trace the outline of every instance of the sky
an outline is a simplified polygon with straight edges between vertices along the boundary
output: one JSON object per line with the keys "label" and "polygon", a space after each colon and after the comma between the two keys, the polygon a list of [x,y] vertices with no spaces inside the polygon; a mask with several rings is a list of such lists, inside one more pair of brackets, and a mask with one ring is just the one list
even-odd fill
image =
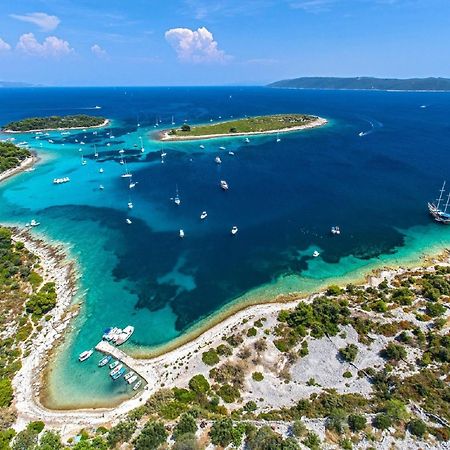
{"label": "sky", "polygon": [[108,86],[231,85],[259,85],[282,79],[306,76],[370,76],[402,78],[436,76],[450,77],[450,0],[22,0],[16,1],[2,0],[0,11],[0,81],[18,81],[51,86]]}

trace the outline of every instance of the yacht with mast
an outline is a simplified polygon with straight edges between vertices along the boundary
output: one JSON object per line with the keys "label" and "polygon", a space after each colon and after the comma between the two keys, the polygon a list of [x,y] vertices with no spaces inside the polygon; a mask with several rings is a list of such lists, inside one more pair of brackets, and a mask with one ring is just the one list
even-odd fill
{"label": "yacht with mast", "polygon": [[450,212],[447,213],[450,202],[450,191],[445,201],[444,196],[446,181],[444,181],[443,185],[439,192],[440,192],[439,198],[436,201],[436,203],[432,202],[428,202],[428,209],[435,221],[441,223],[446,224],[450,224]]}
{"label": "yacht with mast", "polygon": [[181,203],[181,200],[179,196],[178,187],[177,185],[176,187],[176,194],[174,198],[174,202],[178,207]]}

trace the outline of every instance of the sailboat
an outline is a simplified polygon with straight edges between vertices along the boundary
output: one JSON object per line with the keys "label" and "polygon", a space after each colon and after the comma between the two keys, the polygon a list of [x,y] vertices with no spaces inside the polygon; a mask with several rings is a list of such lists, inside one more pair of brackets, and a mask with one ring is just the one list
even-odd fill
{"label": "sailboat", "polygon": [[130,200],[128,203],[128,208],[131,209],[133,208],[133,204]]}
{"label": "sailboat", "polygon": [[94,154],[95,158],[98,158],[99,155],[96,148],[96,144],[94,142]]}
{"label": "sailboat", "polygon": [[145,151],[145,149],[143,145],[143,141],[141,136],[139,136],[139,137],[141,144],[141,153],[144,153]]}
{"label": "sailboat", "polygon": [[444,206],[443,204],[443,209],[441,209],[441,204],[443,201],[446,183],[445,180],[440,191],[439,197],[436,201],[436,203],[428,202],[428,209],[430,213],[433,217],[435,221],[445,224],[450,224],[450,213],[447,212],[450,201],[450,193],[448,194],[447,199]]}
{"label": "sailboat", "polygon": [[162,147],[161,152],[161,163],[164,163],[164,159],[167,154]]}
{"label": "sailboat", "polygon": [[277,131],[277,135],[276,142],[280,142],[281,140],[280,136],[279,138],[279,134]]}
{"label": "sailboat", "polygon": [[172,118],[171,123],[173,125],[175,125],[174,117],[172,114]]}
{"label": "sailboat", "polygon": [[128,172],[128,169],[125,161],[125,173],[120,176],[123,178],[131,178],[132,176],[132,174]]}
{"label": "sailboat", "polygon": [[181,200],[179,196],[178,187],[177,185],[176,190],[176,194],[174,198],[174,202],[178,207],[181,203]]}
{"label": "sailboat", "polygon": [[185,234],[183,229],[180,229],[179,232],[179,236],[180,238],[184,238]]}

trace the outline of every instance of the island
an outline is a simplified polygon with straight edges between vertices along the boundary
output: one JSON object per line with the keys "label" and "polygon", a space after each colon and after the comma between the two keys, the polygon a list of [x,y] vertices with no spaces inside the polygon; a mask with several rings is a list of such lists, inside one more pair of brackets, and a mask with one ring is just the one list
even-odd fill
{"label": "island", "polygon": [[272,115],[249,117],[215,123],[192,126],[184,123],[180,128],[174,128],[170,130],[164,130],[158,134],[159,140],[185,140],[208,139],[220,137],[235,136],[242,136],[283,132],[294,131],[321,126],[327,122],[325,119],[315,116],[303,114],[278,114]]}
{"label": "island", "polygon": [[5,125],[2,131],[8,133],[18,133],[44,131],[55,130],[78,129],[102,127],[107,125],[109,121],[105,117],[92,116],[81,114],[79,115],[56,116],[40,117],[33,117],[11,122]]}
{"label": "island", "polygon": [[10,142],[0,142],[0,181],[1,181],[30,166],[34,163],[35,159],[34,155],[27,149],[19,147]]}
{"label": "island", "polygon": [[422,78],[399,79],[389,78],[359,77],[340,78],[338,77],[300,77],[302,78],[289,79],[277,81],[268,85],[268,87],[283,88],[312,89],[347,90],[382,90],[405,91],[450,91],[450,79],[446,78],[434,78],[436,77]]}

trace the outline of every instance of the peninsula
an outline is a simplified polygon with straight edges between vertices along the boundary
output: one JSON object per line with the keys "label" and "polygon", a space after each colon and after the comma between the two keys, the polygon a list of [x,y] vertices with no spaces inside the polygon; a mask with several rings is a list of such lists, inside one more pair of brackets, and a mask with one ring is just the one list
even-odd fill
{"label": "peninsula", "polygon": [[286,88],[309,89],[349,90],[376,90],[409,91],[450,91],[450,79],[444,78],[421,78],[399,79],[389,78],[357,77],[343,78],[335,77],[302,77],[277,81],[268,85],[270,87]]}
{"label": "peninsula", "polygon": [[231,136],[243,136],[293,131],[316,127],[323,125],[328,121],[320,117],[303,114],[278,114],[274,115],[270,115],[251,117],[215,123],[192,126],[185,124],[176,129],[164,130],[159,134],[159,140],[187,140],[206,139]]}
{"label": "peninsula", "polygon": [[27,149],[19,147],[10,142],[0,142],[0,181],[1,181],[25,169],[33,164],[35,160],[35,156]]}
{"label": "peninsula", "polygon": [[33,132],[55,130],[80,129],[106,126],[109,121],[103,117],[91,116],[81,114],[83,115],[52,116],[44,117],[33,117],[7,123],[3,128],[2,132],[13,133]]}

